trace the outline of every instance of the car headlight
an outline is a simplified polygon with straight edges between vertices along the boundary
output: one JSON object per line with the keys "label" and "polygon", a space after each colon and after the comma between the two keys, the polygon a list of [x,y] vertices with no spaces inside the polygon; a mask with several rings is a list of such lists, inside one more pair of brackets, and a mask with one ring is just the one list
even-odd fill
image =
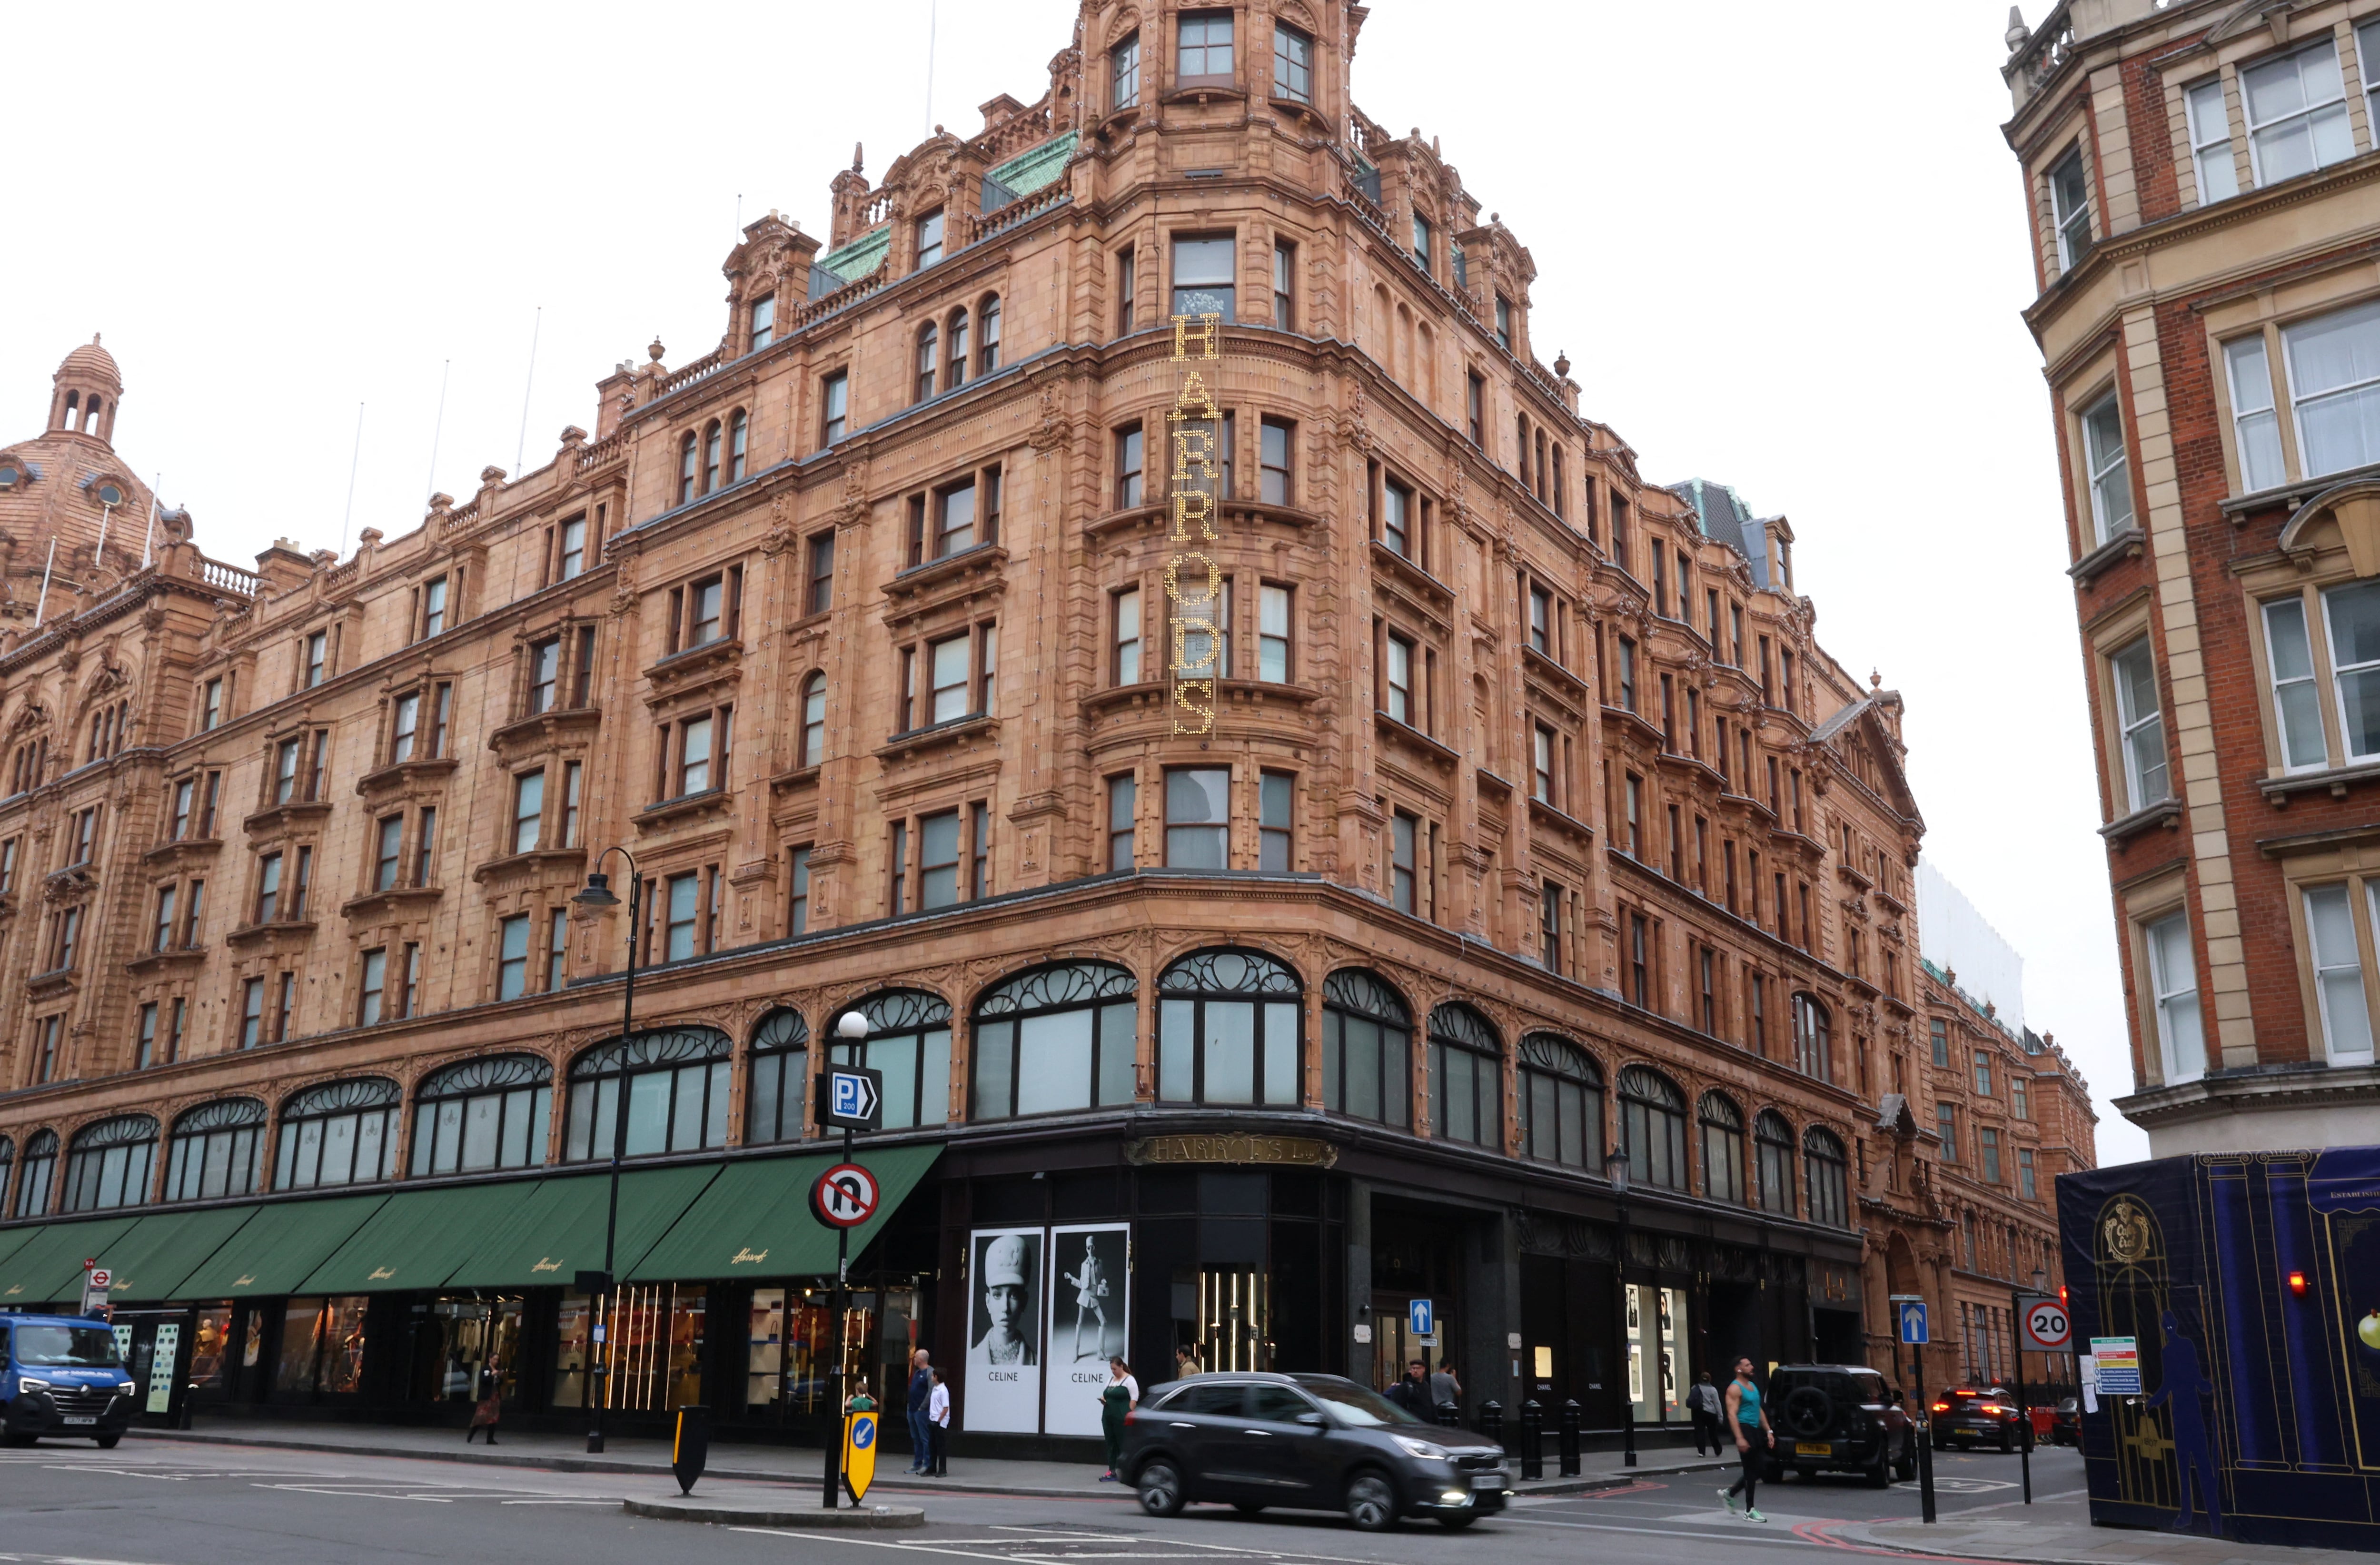
{"label": "car headlight", "polygon": [[127,1396],[132,1395],[136,1389],[135,1383],[128,1380],[120,1383],[115,1388],[117,1394]]}
{"label": "car headlight", "polygon": [[1426,1460],[1445,1461],[1450,1459],[1450,1453],[1446,1449],[1433,1442],[1400,1435],[1394,1437],[1397,1444],[1410,1456]]}
{"label": "car headlight", "polygon": [[18,1382],[18,1392],[25,1393],[50,1389],[50,1383],[45,1380],[29,1377],[21,1377]]}

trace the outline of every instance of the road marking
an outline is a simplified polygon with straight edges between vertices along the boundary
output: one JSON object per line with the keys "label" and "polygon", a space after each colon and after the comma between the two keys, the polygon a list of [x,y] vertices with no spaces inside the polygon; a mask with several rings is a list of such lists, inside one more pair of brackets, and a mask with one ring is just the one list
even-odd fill
{"label": "road marking", "polygon": [[[1578,1530],[1594,1530],[1675,1537],[1682,1536],[1713,1539],[1743,1539],[1747,1535],[1742,1527],[1724,1532],[1704,1531],[1682,1533],[1674,1527],[1637,1527],[1606,1523],[1553,1521],[1548,1519],[1506,1516],[1505,1520],[1527,1525],[1548,1526]],[[1776,1542],[1797,1542],[1808,1547],[1821,1547],[1815,1540],[1798,1536],[1794,1531],[1771,1535]],[[1746,1523],[1755,1527],[1759,1523]]]}

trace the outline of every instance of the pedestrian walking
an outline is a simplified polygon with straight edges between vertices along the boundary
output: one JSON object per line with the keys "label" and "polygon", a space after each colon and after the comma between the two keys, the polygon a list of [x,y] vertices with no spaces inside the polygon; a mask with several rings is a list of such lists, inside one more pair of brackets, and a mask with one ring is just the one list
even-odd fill
{"label": "pedestrian walking", "polygon": [[467,1445],[483,1428],[486,1433],[486,1444],[494,1445],[501,1407],[501,1371],[497,1363],[492,1359],[480,1368],[477,1389],[479,1393],[467,1432]]}
{"label": "pedestrian walking", "polygon": [[1423,1360],[1417,1359],[1409,1361],[1405,1376],[1397,1381],[1388,1393],[1389,1399],[1418,1420],[1427,1422],[1431,1407]]}
{"label": "pedestrian walking", "polygon": [[1767,1520],[1755,1508],[1756,1485],[1776,1438],[1767,1415],[1760,1389],[1754,1380],[1754,1361],[1747,1356],[1737,1359],[1734,1377],[1725,1394],[1726,1415],[1742,1463],[1742,1472],[1735,1483],[1718,1492],[1730,1512],[1738,1510],[1737,1493],[1742,1494],[1742,1514],[1748,1520],[1764,1523]]}
{"label": "pedestrian walking", "polygon": [[910,1472],[913,1475],[928,1472],[931,1460],[931,1433],[929,1412],[933,1380],[929,1352],[921,1348],[915,1351],[911,1356],[913,1372],[908,1384],[905,1406],[913,1455]]}
{"label": "pedestrian walking", "polygon": [[1118,1355],[1110,1358],[1111,1380],[1101,1389],[1101,1424],[1107,1445],[1108,1467],[1100,1481],[1120,1482],[1117,1468],[1120,1461],[1126,1417],[1136,1406],[1139,1396],[1139,1387],[1125,1360]]}
{"label": "pedestrian walking", "polygon": [[934,1476],[947,1476],[947,1445],[951,1399],[941,1370],[933,1368],[930,1372],[931,1385],[929,1405],[929,1425],[931,1450],[929,1471]]}
{"label": "pedestrian walking", "polygon": [[1203,1373],[1203,1368],[1195,1345],[1184,1344],[1177,1349],[1176,1361],[1176,1379],[1187,1378]]}
{"label": "pedestrian walking", "polygon": [[1724,1406],[1720,1391],[1714,1383],[1709,1369],[1705,1369],[1694,1386],[1689,1389],[1688,1401],[1694,1424],[1696,1451],[1698,1455],[1705,1454],[1707,1440],[1707,1454],[1718,1455],[1724,1453],[1720,1429]]}
{"label": "pedestrian walking", "polygon": [[1458,1423],[1460,1403],[1463,1392],[1451,1359],[1441,1359],[1439,1368],[1428,1376],[1427,1381],[1432,1410],[1439,1424],[1451,1426]]}

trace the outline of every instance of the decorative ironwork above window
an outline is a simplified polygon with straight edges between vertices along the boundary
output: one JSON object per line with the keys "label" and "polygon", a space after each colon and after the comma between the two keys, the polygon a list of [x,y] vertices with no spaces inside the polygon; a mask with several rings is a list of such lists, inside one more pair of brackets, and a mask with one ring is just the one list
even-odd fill
{"label": "decorative ironwork above window", "polygon": [[114,1117],[86,1127],[75,1134],[71,1145],[75,1151],[95,1150],[115,1146],[145,1144],[155,1139],[159,1123],[152,1116],[136,1114]]}
{"label": "decorative ironwork above window", "polygon": [[1718,1092],[1705,1093],[1700,1104],[1699,1117],[1702,1123],[1738,1132],[1743,1129],[1743,1122],[1741,1110],[1730,1099]]}
{"label": "decorative ironwork above window", "polygon": [[1078,1006],[1106,1000],[1130,998],[1136,994],[1136,979],[1127,968],[1100,963],[1078,963],[1037,969],[1006,981],[987,992],[976,1006],[978,1017],[1006,1016],[1026,1012]]}
{"label": "decorative ironwork above window", "polygon": [[1436,1007],[1430,1016],[1428,1035],[1432,1041],[1456,1046],[1479,1053],[1501,1056],[1500,1043],[1491,1024],[1476,1011],[1465,1004],[1449,1001]]}
{"label": "decorative ironwork above window", "polygon": [[1160,977],[1160,990],[1175,994],[1238,994],[1295,996],[1303,991],[1294,972],[1270,958],[1256,952],[1226,949],[1195,952],[1173,963]]}
{"label": "decorative ironwork above window", "polygon": [[244,1098],[230,1098],[204,1103],[185,1112],[175,1122],[175,1134],[201,1134],[212,1131],[262,1126],[268,1118],[265,1107],[260,1100]]}
{"label": "decorative ironwork above window", "polygon": [[58,1146],[57,1136],[54,1131],[44,1129],[30,1136],[26,1145],[25,1156],[30,1159],[55,1156]]}
{"label": "decorative ironwork above window", "polygon": [[299,1093],[284,1106],[284,1118],[305,1117],[395,1106],[401,1101],[401,1091],[394,1081],[376,1077],[359,1077],[333,1082]]}
{"label": "decorative ironwork above window", "polygon": [[1374,975],[1360,969],[1343,969],[1329,976],[1325,984],[1325,1003],[1353,1013],[1367,1016],[1395,1027],[1410,1027],[1410,1013],[1400,996]]}
{"label": "decorative ironwork above window", "polygon": [[540,1057],[527,1054],[504,1054],[470,1060],[440,1070],[426,1079],[417,1092],[417,1100],[465,1097],[485,1092],[549,1085],[553,1077],[551,1062]]}
{"label": "decorative ironwork above window", "polygon": [[870,997],[856,1008],[869,1021],[873,1034],[902,1033],[948,1025],[953,1014],[950,1003],[930,992],[913,989],[892,989]]}
{"label": "decorative ironwork above window", "polygon": [[733,1042],[725,1033],[704,1025],[643,1031],[589,1048],[573,1062],[569,1074],[574,1081],[650,1067],[729,1058],[733,1052]]}
{"label": "decorative ironwork above window", "polygon": [[1593,1058],[1576,1045],[1555,1035],[1540,1032],[1524,1035],[1518,1046],[1523,1065],[1597,1086],[1602,1085],[1602,1073]]}
{"label": "decorative ironwork above window", "polygon": [[1621,1070],[1619,1079],[1620,1095],[1624,1098],[1658,1106],[1682,1112],[1685,1107],[1684,1095],[1674,1084],[1648,1067],[1641,1065],[1628,1065]]}
{"label": "decorative ironwork above window", "polygon": [[805,1049],[810,1042],[808,1024],[798,1012],[787,1008],[769,1012],[754,1031],[750,1048],[755,1054]]}

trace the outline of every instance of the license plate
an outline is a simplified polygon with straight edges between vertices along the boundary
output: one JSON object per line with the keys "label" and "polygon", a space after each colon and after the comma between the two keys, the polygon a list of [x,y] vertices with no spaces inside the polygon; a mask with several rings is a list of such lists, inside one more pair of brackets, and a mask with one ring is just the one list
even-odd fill
{"label": "license plate", "polygon": [[1825,1442],[1812,1442],[1803,1441],[1796,1443],[1795,1453],[1801,1456],[1828,1456],[1832,1454],[1831,1445]]}
{"label": "license plate", "polygon": [[63,1415],[63,1423],[69,1425],[94,1425],[98,1420],[93,1415]]}
{"label": "license plate", "polygon": [[1474,1474],[1471,1481],[1473,1489],[1489,1489],[1500,1491],[1504,1486],[1504,1477],[1500,1474]]}

